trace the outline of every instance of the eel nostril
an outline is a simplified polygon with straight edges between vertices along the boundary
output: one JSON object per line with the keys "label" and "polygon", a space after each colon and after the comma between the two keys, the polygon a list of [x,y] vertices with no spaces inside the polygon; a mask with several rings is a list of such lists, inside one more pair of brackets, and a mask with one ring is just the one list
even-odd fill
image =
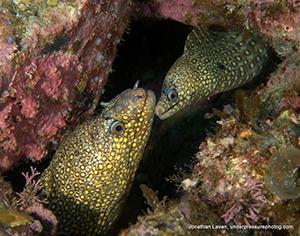
{"label": "eel nostril", "polygon": [[133,102],[135,103],[139,101],[140,98],[141,100],[142,96],[135,94],[134,97]]}

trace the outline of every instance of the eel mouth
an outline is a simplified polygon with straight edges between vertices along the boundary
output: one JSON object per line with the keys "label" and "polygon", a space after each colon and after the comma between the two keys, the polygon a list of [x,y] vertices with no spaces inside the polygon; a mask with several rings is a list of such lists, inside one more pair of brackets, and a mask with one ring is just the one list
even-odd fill
{"label": "eel mouth", "polygon": [[[162,101],[159,101],[155,109],[155,114],[162,120],[163,120],[170,117],[179,111],[184,109],[185,108],[189,105],[193,103],[193,97],[191,97],[195,94],[194,92],[192,93],[186,97],[184,97],[166,109],[164,109],[164,105],[162,105],[166,102]],[[184,105],[177,108],[174,108],[180,103],[181,103]]]}
{"label": "eel mouth", "polygon": [[177,104],[183,100],[183,99],[178,101],[167,109],[165,110],[162,104],[161,106],[161,103],[163,102],[158,102],[158,103],[155,109],[155,114],[162,120],[166,119],[167,118],[168,118],[174,114],[181,109],[177,110],[178,109],[172,110],[175,106],[179,105]]}

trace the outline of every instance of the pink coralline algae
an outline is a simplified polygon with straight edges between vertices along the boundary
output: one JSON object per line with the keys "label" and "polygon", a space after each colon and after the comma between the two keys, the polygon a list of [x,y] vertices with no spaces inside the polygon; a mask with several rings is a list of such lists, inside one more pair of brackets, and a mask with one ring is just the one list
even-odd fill
{"label": "pink coralline algae", "polygon": [[[51,235],[55,232],[55,228],[58,222],[53,212],[49,210],[44,208],[43,204],[48,204],[47,199],[41,198],[38,194],[39,190],[43,187],[39,185],[40,180],[33,179],[41,173],[37,171],[36,172],[36,168],[30,167],[31,171],[31,174],[27,173],[22,173],[26,180],[25,187],[21,193],[16,193],[19,197],[16,203],[18,210],[24,210],[28,214],[34,214],[36,218],[42,226],[41,227],[40,231],[43,231],[43,235]],[[30,227],[35,230],[34,226]]]}
{"label": "pink coralline algae", "polygon": [[[196,157],[200,160],[194,167],[194,174],[200,176],[197,182],[201,183],[198,190],[196,200],[210,205],[215,212],[227,223],[233,220],[237,224],[253,224],[260,218],[259,216],[263,206],[267,203],[262,180],[252,168],[259,163],[263,164],[265,162],[259,151],[249,147],[242,151],[238,145],[247,145],[245,141],[240,140],[239,135],[245,128],[244,124],[234,127],[234,120],[223,120],[220,135],[216,140],[208,138],[206,143],[200,144],[200,150]],[[185,189],[194,192],[196,188],[193,185],[189,188],[185,187]],[[227,132],[229,132],[229,137],[225,137]],[[191,177],[196,180],[195,176]],[[229,129],[231,125],[233,129]]]}
{"label": "pink coralline algae", "polygon": [[[80,0],[47,5],[46,1],[35,5],[32,1],[22,0],[18,1],[4,1],[0,6],[0,128],[0,170],[7,170],[13,163],[26,156],[33,161],[42,159],[47,153],[50,142],[55,148],[63,137],[62,130],[68,121],[69,128],[73,129],[79,124],[92,115],[99,100],[116,54],[116,50],[129,21],[131,6],[131,1],[104,1]],[[14,37],[14,42],[6,41],[7,37]]]}
{"label": "pink coralline algae", "polygon": [[[208,200],[211,201],[213,206],[216,202],[217,207],[221,201],[224,205],[224,209],[225,213],[220,217],[225,219],[226,224],[227,223],[234,219],[238,222],[243,224],[250,225],[249,220],[253,220],[251,221],[256,223],[259,218],[258,215],[264,205],[266,200],[264,195],[265,191],[263,189],[263,183],[261,180],[257,179],[252,180],[251,175],[250,177],[246,175],[246,179],[241,185],[245,187],[237,187],[233,186],[227,194],[224,190],[222,193],[218,193],[217,197],[211,198]],[[246,211],[249,214],[240,214],[243,216],[239,216],[239,213],[242,213]]]}
{"label": "pink coralline algae", "polygon": [[272,44],[278,54],[284,56],[288,55],[293,51],[293,47],[299,39],[300,27],[298,23],[300,18],[300,3],[297,1],[285,1],[265,0],[261,1],[253,0],[249,1],[215,0],[209,1],[205,0],[187,1],[179,1],[173,0],[161,1],[154,0],[145,2],[134,1],[133,5],[135,10],[136,16],[141,16],[165,18],[169,18],[186,24],[195,26],[202,25],[208,26],[217,25],[227,28],[232,28],[237,26],[241,26],[247,29],[254,28],[271,37]]}
{"label": "pink coralline algae", "polygon": [[76,62],[77,57],[67,54],[60,53],[49,55],[44,55],[37,58],[32,58],[29,65],[24,61],[25,66],[16,71],[11,79],[10,84],[2,92],[2,97],[0,105],[1,127],[0,140],[0,144],[2,148],[1,159],[1,169],[9,168],[12,163],[20,158],[23,154],[34,160],[40,160],[47,153],[45,146],[60,129],[65,126],[65,118],[62,113],[70,107],[70,99],[74,99],[74,89],[78,81],[78,62]]}
{"label": "pink coralline algae", "polygon": [[17,205],[20,205],[19,209],[22,210],[26,209],[30,205],[31,205],[36,202],[39,203],[47,203],[46,199],[41,200],[37,195],[38,191],[43,187],[39,185],[40,180],[34,180],[35,177],[41,174],[39,173],[41,172],[36,171],[36,168],[31,167],[31,175],[22,173],[23,176],[25,177],[26,183],[22,193],[17,193],[18,197],[19,195],[19,200],[17,201]]}
{"label": "pink coralline algae", "polygon": [[[193,16],[197,16],[201,10],[201,9],[195,7],[194,2],[195,1],[190,0],[186,1],[182,0],[179,1],[171,0],[169,1],[150,1],[146,3],[141,1],[134,1],[135,12],[139,15],[146,16],[151,16],[169,18],[173,19],[177,21],[187,23],[188,20],[189,22],[189,15]],[[192,21],[188,23],[197,25],[197,23]],[[203,4],[204,8],[206,7]]]}

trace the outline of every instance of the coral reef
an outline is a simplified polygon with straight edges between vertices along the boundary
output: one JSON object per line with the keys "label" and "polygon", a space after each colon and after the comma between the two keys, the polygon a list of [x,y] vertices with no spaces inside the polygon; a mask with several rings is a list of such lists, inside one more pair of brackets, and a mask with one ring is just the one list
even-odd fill
{"label": "coral reef", "polygon": [[[194,228],[190,226],[192,221],[194,223],[213,225],[220,224],[219,218],[204,205],[192,200],[184,202],[171,201],[165,196],[161,202],[152,189],[148,188],[145,184],[140,186],[147,201],[147,204],[152,208],[153,212],[148,209],[148,216],[139,216],[138,222],[135,226],[121,232],[120,235],[151,235],[154,231],[156,235],[194,235]],[[215,229],[211,228],[206,230],[202,235],[217,235],[221,233],[221,229]]]}
{"label": "coral reef", "polygon": [[116,54],[116,50],[129,21],[131,1],[102,1],[99,5],[98,1],[89,0],[67,1],[37,1],[19,0],[11,1],[5,0],[0,3],[0,102],[1,130],[0,137],[1,155],[0,170],[7,170],[14,162],[26,156],[34,161],[42,159],[47,153],[50,142],[54,149],[63,137],[62,128],[68,123],[70,129],[74,128],[93,113],[100,97]]}

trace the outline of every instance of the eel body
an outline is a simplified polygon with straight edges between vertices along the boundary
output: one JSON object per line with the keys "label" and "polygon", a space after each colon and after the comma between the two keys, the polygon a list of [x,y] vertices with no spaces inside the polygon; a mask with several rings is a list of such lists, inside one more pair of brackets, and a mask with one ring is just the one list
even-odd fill
{"label": "eel body", "polygon": [[160,98],[159,99],[155,111],[156,115],[161,119],[165,119],[171,116],[177,112],[196,102],[218,93],[226,91],[237,87],[251,80],[261,71],[268,60],[270,53],[270,49],[265,36],[253,30],[249,30],[249,35],[245,37],[242,29],[229,31],[215,31],[202,27],[196,27],[188,36],[185,43],[184,52],[182,56],[178,58],[168,72],[164,80]]}
{"label": "eel body", "polygon": [[68,136],[59,147],[49,165],[41,177],[41,183],[44,187],[42,194],[47,196],[50,203],[49,207],[57,216],[59,223],[57,231],[59,235],[105,235],[111,228],[118,217],[128,196],[134,180],[135,174],[149,137],[153,120],[156,101],[155,94],[150,90],[139,89],[136,84],[134,88],[126,90],[104,105],[104,110],[98,115],[83,123]]}

